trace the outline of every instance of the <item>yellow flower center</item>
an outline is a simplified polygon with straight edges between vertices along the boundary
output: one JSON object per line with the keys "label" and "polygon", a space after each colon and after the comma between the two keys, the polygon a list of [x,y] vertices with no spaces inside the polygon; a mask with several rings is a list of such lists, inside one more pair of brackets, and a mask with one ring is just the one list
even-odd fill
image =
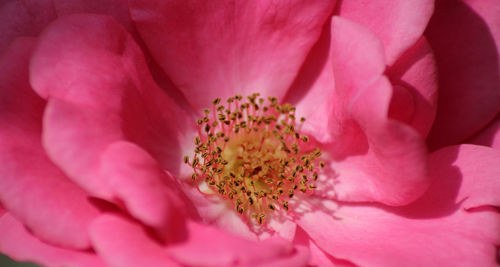
{"label": "yellow flower center", "polygon": [[[197,121],[199,128],[199,135],[195,139],[195,155],[191,161],[186,155],[184,161],[192,167],[194,171],[192,178],[196,187],[204,194],[215,192],[232,204],[234,208],[238,213],[247,218],[253,218],[258,224],[263,224],[270,212],[281,210],[285,212],[289,210],[288,200],[298,193],[306,194],[316,188],[314,182],[319,177],[315,169],[325,166],[323,162],[316,163],[322,152],[318,149],[309,149],[309,154],[303,151],[304,144],[310,139],[297,131],[298,126],[295,120],[295,107],[289,104],[278,104],[277,98],[269,97],[267,101],[256,94],[252,94],[245,100],[239,95],[227,99],[227,106],[222,105],[219,97],[213,101],[213,110],[204,110],[205,116]],[[306,119],[300,118],[301,124]]]}

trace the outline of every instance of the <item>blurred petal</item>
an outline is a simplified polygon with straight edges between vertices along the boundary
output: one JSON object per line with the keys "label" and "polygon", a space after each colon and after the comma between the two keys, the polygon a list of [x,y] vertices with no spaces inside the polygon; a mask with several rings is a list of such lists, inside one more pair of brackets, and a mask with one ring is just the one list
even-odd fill
{"label": "blurred petal", "polygon": [[500,115],[499,115],[486,127],[477,134],[467,141],[466,143],[470,143],[480,145],[489,146],[498,149],[500,149]]}
{"label": "blurred petal", "polygon": [[37,1],[28,0],[24,1],[20,0],[6,0],[0,6],[0,56],[8,46],[17,38],[23,36],[27,36],[36,37],[50,22],[56,18],[56,13],[50,0],[35,0]]}
{"label": "blurred petal", "polygon": [[0,129],[0,199],[3,205],[17,218],[39,237],[52,243],[66,247],[83,249],[89,247],[89,239],[86,230],[91,221],[98,215],[99,211],[89,202],[87,193],[72,182],[50,161],[41,145],[41,119],[45,102],[31,90],[28,81],[28,65],[31,53],[36,40],[25,38],[16,40],[0,60],[1,71],[0,76]]}
{"label": "blurred petal", "polygon": [[8,213],[0,217],[0,234],[2,237],[0,240],[0,252],[1,252],[18,261],[24,261],[35,262],[47,266],[63,266],[86,267],[104,267],[106,266],[94,253],[74,250],[65,249],[49,245],[39,240],[28,232],[18,220]]}
{"label": "blurred petal", "polygon": [[210,106],[210,102],[217,97],[225,98],[238,93],[246,95],[252,93],[259,92],[263,95],[271,95],[282,98],[296,75],[307,54],[320,35],[321,28],[330,14],[336,1],[330,0],[254,1],[236,1],[232,0],[207,2],[176,0],[163,1],[149,0],[147,1],[131,1],[131,13],[140,33],[156,60],[190,102],[195,110]]}
{"label": "blurred petal", "polygon": [[426,35],[434,52],[437,63],[439,78],[439,96],[436,120],[429,136],[428,142],[432,149],[461,142],[470,137],[489,123],[500,110],[500,70],[499,66],[500,58],[499,54],[500,46],[500,6],[496,0],[472,1],[448,0],[436,2],[436,12],[430,22]]}
{"label": "blurred petal", "polygon": [[500,115],[498,115],[489,125],[471,138],[465,143],[468,143],[492,147],[498,149],[500,149]]}
{"label": "blurred petal", "polygon": [[299,246],[294,246],[295,250],[291,256],[287,258],[282,258],[269,262],[264,263],[259,265],[259,266],[264,267],[294,267],[307,266],[308,262],[310,258],[310,253],[308,248],[307,247]]}
{"label": "blurred petal", "polygon": [[83,13],[102,14],[111,16],[130,33],[135,37],[138,37],[133,23],[129,13],[127,1],[119,0],[51,0],[59,17],[65,16],[73,14]]}
{"label": "blurred petal", "polygon": [[138,40],[138,34],[132,21],[129,14],[127,1],[119,0],[8,0],[0,6],[0,54],[14,40],[18,37],[25,36],[37,37],[49,23],[60,17],[78,13],[85,13],[104,14],[112,16],[134,36]]}
{"label": "blurred petal", "polygon": [[392,65],[397,59],[402,54],[416,42],[422,35],[433,13],[434,7],[434,0],[428,0],[413,1],[401,0],[345,0],[341,2],[339,13],[340,16],[356,22],[368,28],[376,34],[383,42],[386,53],[386,57],[388,65]]}

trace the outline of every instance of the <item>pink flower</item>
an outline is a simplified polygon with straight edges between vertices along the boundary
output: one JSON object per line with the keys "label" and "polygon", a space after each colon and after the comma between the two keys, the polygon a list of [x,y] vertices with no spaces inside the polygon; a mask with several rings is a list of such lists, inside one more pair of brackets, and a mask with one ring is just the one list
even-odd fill
{"label": "pink flower", "polygon": [[[300,0],[286,1],[152,1],[52,1],[10,1],[0,6],[0,63],[2,67],[0,91],[0,251],[19,261],[32,261],[48,266],[242,266],[360,265],[365,266],[494,266],[498,263],[500,240],[500,155],[499,148],[500,68],[500,5],[495,0],[349,1]],[[256,93],[265,98],[262,105],[257,98],[246,111],[231,103],[225,107],[218,125],[212,100]],[[267,96],[277,97],[288,113],[285,122]],[[209,115],[197,125],[205,107],[210,109]],[[215,141],[208,145],[207,133],[214,133]],[[224,113],[229,105],[236,117]],[[236,106],[243,114],[239,120]],[[255,122],[269,119],[269,124]]]}

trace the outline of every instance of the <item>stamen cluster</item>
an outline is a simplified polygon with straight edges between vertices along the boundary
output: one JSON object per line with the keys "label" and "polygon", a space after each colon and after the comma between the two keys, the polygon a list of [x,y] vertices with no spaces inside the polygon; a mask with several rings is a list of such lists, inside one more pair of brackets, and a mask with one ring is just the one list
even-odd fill
{"label": "stamen cluster", "polygon": [[[216,191],[222,198],[231,202],[234,208],[239,214],[253,218],[258,224],[263,224],[269,212],[280,210],[289,211],[289,206],[288,200],[292,198],[298,193],[308,193],[316,188],[315,182],[318,178],[317,167],[324,167],[324,162],[316,163],[317,159],[321,156],[321,151],[317,148],[307,153],[300,149],[310,140],[307,136],[300,134],[297,129],[295,114],[295,107],[289,104],[278,104],[278,100],[273,97],[269,97],[267,102],[264,98],[259,98],[259,94],[252,94],[245,100],[239,95],[227,99],[227,106],[222,105],[220,97],[214,100],[212,111],[204,109],[204,116],[197,121],[199,134],[195,139],[195,154],[191,161],[187,155],[183,160],[193,168],[192,180],[200,192],[204,194],[212,194]],[[204,183],[210,190],[200,189]],[[306,119],[300,118],[301,124]]]}

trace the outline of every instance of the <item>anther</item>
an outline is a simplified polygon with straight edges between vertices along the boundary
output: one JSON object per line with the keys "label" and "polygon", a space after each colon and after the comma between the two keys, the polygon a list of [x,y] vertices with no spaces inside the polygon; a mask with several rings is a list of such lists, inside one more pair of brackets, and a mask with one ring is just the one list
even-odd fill
{"label": "anther", "polygon": [[[270,96],[267,102],[257,94],[251,94],[244,99],[240,94],[227,99],[228,106],[221,105],[222,99],[217,98],[212,101],[213,108],[216,113],[209,117],[210,109],[203,110],[204,117],[197,121],[200,134],[195,140],[195,156],[191,160],[191,167],[195,170],[192,175],[193,183],[197,186],[204,183],[222,198],[232,203],[234,210],[243,216],[251,216],[259,224],[264,224],[265,217],[278,209],[288,211],[289,207],[287,200],[294,197],[297,191],[304,192],[315,189],[316,185],[308,183],[319,178],[315,170],[319,167],[324,167],[324,163],[315,163],[316,159],[321,156],[321,152],[318,148],[311,152],[301,152],[301,146],[310,139],[306,136],[300,134],[297,128],[295,113],[296,108],[289,104],[279,104],[278,99]],[[190,159],[186,156],[183,161],[189,165]],[[301,123],[306,120],[301,118]]]}

